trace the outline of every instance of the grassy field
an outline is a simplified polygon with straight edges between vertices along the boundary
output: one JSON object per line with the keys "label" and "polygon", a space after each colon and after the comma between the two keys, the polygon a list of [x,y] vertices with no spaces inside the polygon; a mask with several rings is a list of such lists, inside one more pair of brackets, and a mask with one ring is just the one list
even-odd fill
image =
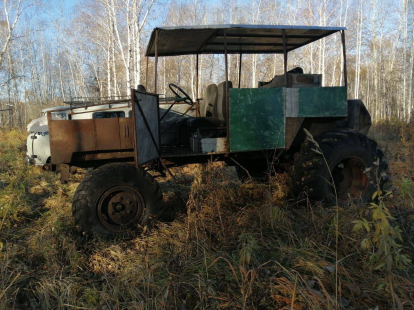
{"label": "grassy field", "polygon": [[269,184],[240,184],[232,168],[220,164],[194,165],[174,170],[178,177],[194,180],[187,185],[177,185],[167,178],[160,180],[171,222],[158,224],[141,235],[126,239],[107,240],[97,237],[89,238],[76,231],[71,215],[71,199],[84,173],[75,174],[67,185],[61,185],[56,174],[43,172],[40,168],[25,165],[23,150],[26,133],[17,131],[0,133],[0,309],[244,309],[376,309],[414,309],[414,268],[409,258],[414,256],[414,126],[395,123],[383,123],[375,126],[371,133],[379,142],[389,161],[391,181],[387,186],[389,192],[378,204],[328,208],[307,202],[297,203],[290,196],[289,175],[275,176]]}

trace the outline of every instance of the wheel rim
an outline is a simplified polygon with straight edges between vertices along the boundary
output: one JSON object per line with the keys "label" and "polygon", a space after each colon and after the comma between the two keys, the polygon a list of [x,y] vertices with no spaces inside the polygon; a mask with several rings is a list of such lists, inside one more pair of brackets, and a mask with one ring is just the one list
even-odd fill
{"label": "wheel rim", "polygon": [[332,175],[335,185],[337,198],[339,203],[344,204],[350,202],[350,200],[354,200],[359,199],[363,197],[367,191],[369,184],[369,180],[368,176],[364,172],[368,166],[360,159],[355,157],[351,157],[342,160],[336,165],[332,171]]}
{"label": "wheel rim", "polygon": [[114,232],[118,232],[133,228],[143,218],[145,210],[145,202],[142,196],[137,189],[129,186],[118,186],[109,189],[103,193],[98,202],[97,207],[98,217],[100,221],[105,227]]}

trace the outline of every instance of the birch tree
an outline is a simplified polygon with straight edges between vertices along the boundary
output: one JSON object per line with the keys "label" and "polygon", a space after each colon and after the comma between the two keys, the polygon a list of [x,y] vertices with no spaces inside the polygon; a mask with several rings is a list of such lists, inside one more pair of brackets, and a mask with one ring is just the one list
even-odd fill
{"label": "birch tree", "polygon": [[14,35],[15,29],[19,20],[22,10],[21,6],[22,4],[22,0],[3,0],[3,9],[2,13],[4,20],[2,22],[2,26],[0,30],[2,33],[0,40],[0,67],[2,66],[3,58],[7,51],[10,45],[10,43]]}

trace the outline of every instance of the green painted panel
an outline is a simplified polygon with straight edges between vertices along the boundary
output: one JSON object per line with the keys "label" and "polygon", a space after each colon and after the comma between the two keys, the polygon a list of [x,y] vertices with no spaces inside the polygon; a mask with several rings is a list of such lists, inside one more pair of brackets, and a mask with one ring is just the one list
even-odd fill
{"label": "green painted panel", "polygon": [[258,150],[266,149],[283,148],[285,144],[285,123],[283,93],[283,88],[273,88],[251,89],[244,88],[242,89],[230,89],[230,105],[229,109],[230,131],[230,152]]}
{"label": "green painted panel", "polygon": [[347,87],[310,87],[308,88],[299,88],[299,106],[298,117],[309,117],[346,116],[348,112],[347,95]]}

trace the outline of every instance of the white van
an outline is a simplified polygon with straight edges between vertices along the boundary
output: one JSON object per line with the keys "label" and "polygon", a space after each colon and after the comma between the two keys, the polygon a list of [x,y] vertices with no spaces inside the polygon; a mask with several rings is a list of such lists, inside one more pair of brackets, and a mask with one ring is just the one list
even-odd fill
{"label": "white van", "polygon": [[47,118],[47,113],[51,112],[52,119],[70,120],[102,118],[107,118],[132,117],[132,111],[130,102],[121,102],[123,103],[105,104],[101,104],[85,107],[72,107],[68,106],[47,108],[42,111],[42,116],[39,118],[34,120],[27,125],[27,131],[31,134],[27,137],[26,148],[27,146],[26,161],[28,163],[42,166],[50,162],[50,145]]}

